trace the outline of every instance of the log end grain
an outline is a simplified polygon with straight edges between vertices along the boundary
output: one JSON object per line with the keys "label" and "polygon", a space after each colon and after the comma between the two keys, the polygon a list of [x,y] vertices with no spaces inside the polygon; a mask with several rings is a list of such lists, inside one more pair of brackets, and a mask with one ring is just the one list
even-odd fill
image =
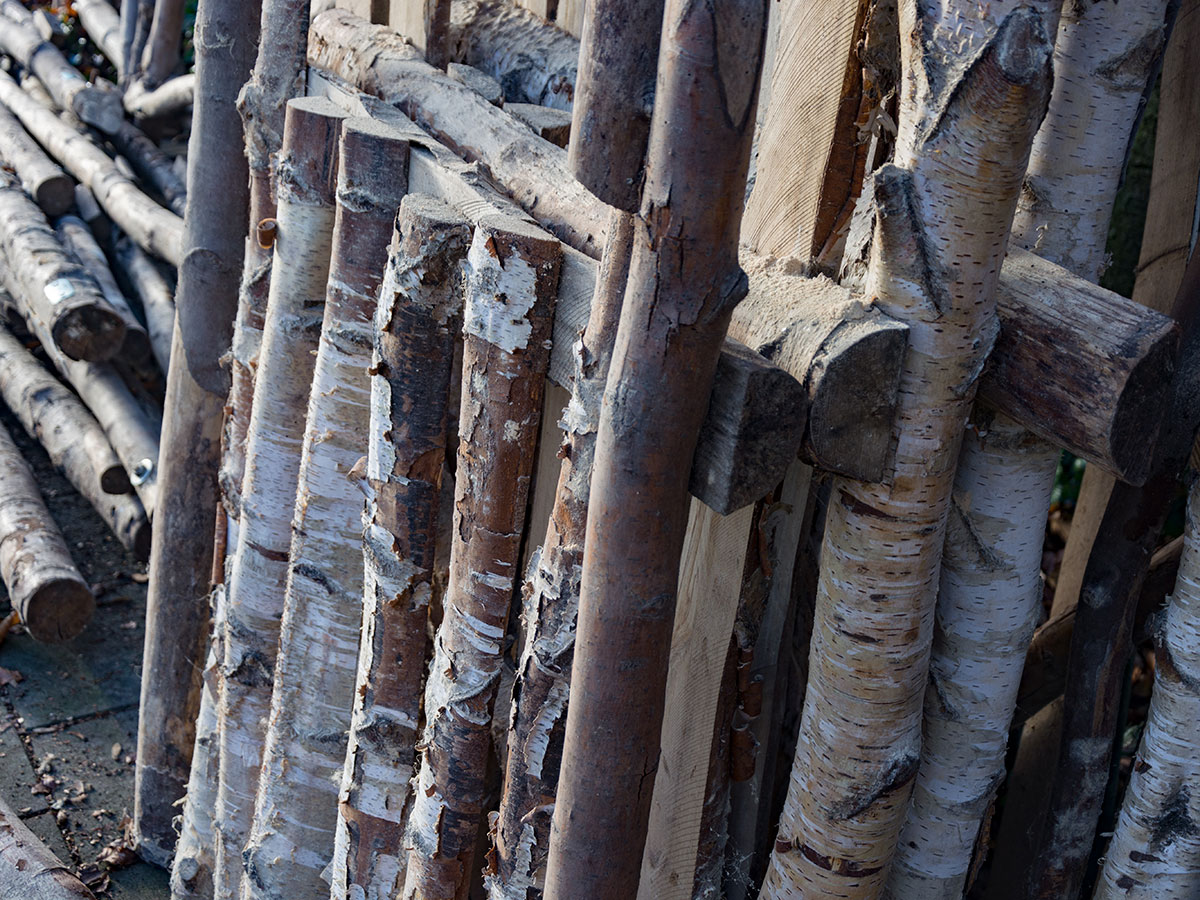
{"label": "log end grain", "polygon": [[56,345],[71,359],[95,362],[105,361],[115,356],[124,343],[126,330],[125,323],[117,312],[106,306],[92,305],[81,305],[57,318],[52,325],[52,336]]}
{"label": "log end grain", "polygon": [[75,201],[75,182],[64,173],[59,173],[44,179],[33,187],[33,198],[37,204],[49,218],[55,218],[68,212],[71,208]]}
{"label": "log end grain", "polygon": [[41,642],[56,643],[70,640],[80,634],[92,617],[95,607],[94,597],[87,584],[75,572],[62,572],[48,577],[29,594],[19,611],[22,623],[33,638]]}
{"label": "log end grain", "polygon": [[1153,448],[1162,420],[1168,409],[1169,394],[1178,346],[1178,334],[1173,330],[1157,337],[1130,373],[1113,416],[1109,437],[1109,454],[1120,478],[1134,485],[1143,484],[1148,476],[1153,456]]}

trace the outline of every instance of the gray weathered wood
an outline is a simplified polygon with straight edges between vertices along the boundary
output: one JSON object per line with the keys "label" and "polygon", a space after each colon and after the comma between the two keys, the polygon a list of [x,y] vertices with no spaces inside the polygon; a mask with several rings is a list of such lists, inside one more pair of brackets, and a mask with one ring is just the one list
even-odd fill
{"label": "gray weathered wood", "polygon": [[506,111],[527,125],[537,134],[551,143],[564,148],[568,147],[572,120],[571,114],[563,110],[535,104],[510,102],[505,104]]}

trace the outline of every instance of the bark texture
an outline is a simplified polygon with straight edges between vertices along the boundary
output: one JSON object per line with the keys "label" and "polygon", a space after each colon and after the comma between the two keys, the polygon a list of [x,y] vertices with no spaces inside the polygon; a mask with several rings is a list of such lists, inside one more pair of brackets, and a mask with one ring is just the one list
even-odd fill
{"label": "bark texture", "polygon": [[136,126],[129,122],[125,122],[111,137],[114,145],[142,179],[160,194],[168,208],[179,216],[183,216],[186,209],[186,183],[176,172],[173,160]]}
{"label": "bark texture", "polygon": [[427,649],[428,614],[438,544],[443,472],[451,413],[449,407],[455,338],[461,327],[462,271],[471,237],[470,223],[456,210],[426,196],[410,195],[401,204],[375,318],[363,541],[365,577],[362,625],[352,717],[339,801],[331,896],[337,900],[358,896],[391,900],[404,884],[403,828],[409,806]]}
{"label": "bark texture", "polygon": [[111,158],[85,134],[81,134],[20,88],[10,76],[0,72],[0,101],[18,117],[27,130],[73,177],[91,190],[97,202],[114,221],[147,251],[175,265],[181,263],[183,242],[183,222],[180,217],[165,209],[141,191],[120,171]]}
{"label": "bark texture", "polygon": [[1200,741],[1197,731],[1200,714],[1200,569],[1200,488],[1194,483],[1189,495],[1184,551],[1174,592],[1157,629],[1155,679],[1151,705],[1113,839],[1107,851],[1099,885],[1094,896],[1098,900],[1183,900],[1200,894],[1200,762],[1195,751]]}
{"label": "bark texture", "polygon": [[408,140],[402,133],[369,119],[350,119],[343,125],[338,169],[337,206],[323,323],[315,364],[302,449],[273,694],[253,824],[244,856],[247,874],[242,887],[243,900],[276,900],[325,894],[321,875],[333,852],[339,782],[347,752],[342,737],[350,726],[363,596],[363,561],[358,546],[362,533],[362,492],[347,475],[368,448],[371,330],[395,214],[406,191]]}
{"label": "bark texture", "polygon": [[722,341],[734,307],[747,293],[747,280],[738,263],[737,245],[751,145],[768,6],[755,0],[709,5],[691,0],[673,0],[665,11],[657,90],[640,211],[634,223],[630,272],[600,418],[590,496],[571,693],[545,885],[547,900],[635,896],[639,879],[662,723],[668,653],[687,515],[688,466],[706,410]]}
{"label": "bark texture", "polygon": [[74,0],[72,6],[88,36],[120,73],[124,66],[123,53],[123,31],[119,12],[106,0]]}
{"label": "bark texture", "polygon": [[246,471],[241,494],[240,523],[229,583],[219,707],[221,737],[215,896],[222,899],[238,894],[243,877],[242,852],[250,829],[270,705],[281,613],[290,565],[291,525],[309,395],[324,308],[335,210],[337,143],[344,115],[325,99],[290,100],[279,171],[279,229],[248,439]]}
{"label": "bark texture", "polygon": [[0,798],[0,891],[6,897],[19,897],[25,900],[95,900],[94,894],[23,824],[16,812]]}
{"label": "bark texture", "polygon": [[154,0],[120,0],[120,15],[122,31],[122,43],[121,62],[117,64],[122,88],[127,89],[137,75],[144,45],[148,35],[153,15]]}
{"label": "bark texture", "polygon": [[125,95],[124,106],[128,113],[139,120],[166,117],[184,112],[193,105],[196,85],[196,77],[194,73],[176,76],[152,90],[140,89],[136,86],[129,89]]}
{"label": "bark texture", "polygon": [[338,75],[360,89],[395,104],[429,133],[469,160],[483,162],[523,208],[563,241],[595,258],[599,256],[608,215],[606,207],[571,179],[564,152],[532,134],[526,126],[421,60],[418,52],[385,27],[372,25],[341,10],[326,10],[313,20],[308,51],[309,61]]}
{"label": "bark texture", "polygon": [[32,15],[19,0],[3,0],[0,4],[0,18],[4,19],[4,27],[0,29],[0,50],[12,57],[22,66],[36,75],[59,107],[71,111],[82,121],[106,133],[112,133],[119,127],[123,119],[120,94],[88,83],[53,44],[42,39],[35,26]]}
{"label": "bark texture", "polygon": [[[155,0],[153,17],[141,59],[140,78],[151,87],[156,87],[166,81],[181,63],[182,24],[185,7],[185,0]],[[251,2],[243,5],[253,10],[258,4]],[[198,11],[197,19],[203,11]]]}
{"label": "bark texture", "polygon": [[50,160],[7,108],[0,106],[0,159],[15,171],[23,188],[49,218],[56,217],[68,211],[74,202],[74,183],[54,162]]}
{"label": "bark texture", "polygon": [[557,240],[516,218],[488,216],[478,221],[467,260],[468,269],[464,316],[463,385],[459,422],[453,537],[444,616],[435,639],[424,703],[426,721],[405,841],[407,856],[403,900],[447,900],[466,896],[484,797],[484,782],[491,739],[491,718],[500,676],[503,643],[516,580],[541,413],[562,252]]}
{"label": "bark texture", "polygon": [[127,282],[132,292],[140,300],[146,321],[146,328],[154,356],[162,372],[169,371],[170,353],[175,321],[174,291],[170,283],[156,264],[137,244],[124,235],[118,235],[114,241],[114,257],[118,272]]}
{"label": "bark texture", "polygon": [[91,590],[76,568],[63,537],[41,498],[34,474],[7,432],[0,426],[0,576],[22,624],[36,640],[53,643],[69,640],[83,631],[96,606]]}
{"label": "bark texture", "polygon": [[622,210],[636,212],[639,205],[656,88],[655,83],[665,4],[656,0],[642,0],[629,4],[607,0],[596,0],[585,5],[583,36],[579,53],[580,64],[573,110],[572,133],[577,137],[567,152],[572,173],[599,199]]}
{"label": "bark texture", "polygon": [[6,278],[25,316],[40,327],[64,353],[74,359],[105,360],[116,355],[123,343],[126,327],[124,320],[108,301],[95,280],[81,263],[66,252],[40,209],[23,190],[12,172],[0,170],[0,251],[7,260],[10,270]]}
{"label": "bark texture", "polygon": [[513,691],[504,786],[498,816],[493,826],[494,856],[486,881],[491,900],[524,900],[543,886],[550,839],[550,823],[561,763],[583,560],[590,481],[594,464],[601,405],[610,364],[632,252],[633,216],[619,211],[614,215],[586,329],[575,347],[576,368],[571,387],[571,399],[559,424],[566,434],[559,454],[563,460],[552,510],[543,543],[531,559],[523,590],[522,628],[525,642]]}
{"label": "bark texture", "polygon": [[[900,34],[915,37],[901,42],[903,72],[896,162],[875,175],[876,224],[865,293],[911,328],[893,434],[894,459],[882,485],[834,479],[825,533],[803,718],[787,797],[763,892],[765,898],[832,896],[870,898],[882,896],[920,760],[922,700],[926,688],[940,560],[959,446],[977,381],[996,333],[995,290],[1031,142],[1049,101],[1052,47],[1041,14],[1032,9],[994,2],[983,17],[974,4],[949,3],[935,10],[909,0],[900,4]],[[948,32],[960,35],[962,54],[944,55],[941,44]]]}

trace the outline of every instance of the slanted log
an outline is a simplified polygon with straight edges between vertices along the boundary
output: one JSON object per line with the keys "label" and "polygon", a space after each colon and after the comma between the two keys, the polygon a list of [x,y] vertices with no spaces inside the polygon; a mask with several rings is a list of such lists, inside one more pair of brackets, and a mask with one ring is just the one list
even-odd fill
{"label": "slanted log", "polygon": [[0,892],[3,896],[28,900],[95,900],[94,894],[32,833],[6,801],[0,798]]}
{"label": "slanted log", "polygon": [[105,212],[143,248],[174,265],[181,263],[183,222],[180,217],[165,209],[137,188],[87,135],[80,133],[57,117],[52,111],[32,98],[7,74],[0,73],[0,101],[17,116],[25,127],[71,175],[90,189]]}
{"label": "slanted log", "polygon": [[291,528],[307,409],[325,300],[334,219],[338,137],[344,113],[322,97],[289,100],[278,174],[278,232],[248,435],[237,541],[228,580],[224,659],[220,682],[220,785],[217,809],[215,895],[236,894],[243,880],[242,852],[250,829],[270,705],[280,622],[290,565]]}
{"label": "slanted log", "polygon": [[24,315],[39,324],[59,348],[71,358],[101,361],[116,355],[123,343],[126,330],[125,322],[103,294],[99,286],[83,265],[66,252],[39,208],[24,192],[11,172],[0,170],[0,247],[11,268],[6,279]]}
{"label": "slanted log", "polygon": [[535,14],[503,0],[456,0],[451,7],[449,41],[451,57],[454,61],[469,64],[496,79],[501,84],[506,105],[511,101],[570,111],[578,79],[579,41]]}
{"label": "slanted log", "polygon": [[141,504],[131,492],[128,478],[99,424],[78,398],[46,371],[9,331],[0,331],[0,394],[30,435],[40,442],[54,463],[78,492],[92,505],[126,548],[143,560],[148,557],[150,545],[150,527]]}
{"label": "slanted log", "polygon": [[184,214],[186,206],[186,186],[183,179],[176,173],[173,160],[159,149],[157,145],[134,124],[127,121],[110,137],[114,145],[141,178],[161,195],[167,207],[180,216]]}
{"label": "slanted log", "polygon": [[408,143],[403,133],[371,120],[351,118],[342,127],[338,167],[338,204],[332,239],[328,287],[307,412],[291,530],[290,565],[280,625],[275,681],[252,828],[242,856],[247,870],[241,887],[244,900],[319,894],[326,885],[321,876],[333,849],[340,774],[347,758],[344,742],[327,740],[331,732],[343,734],[351,725],[359,635],[363,622],[364,562],[359,548],[363,533],[363,497],[358,485],[346,476],[368,449],[372,329],[394,218],[406,190]]}
{"label": "slanted log", "polygon": [[152,90],[136,85],[129,89],[124,96],[124,105],[127,112],[136,119],[150,119],[170,116],[184,112],[193,105],[196,85],[196,77],[194,73],[187,73],[170,79]]}
{"label": "slanted log", "polygon": [[82,632],[93,613],[95,604],[91,589],[76,568],[64,539],[43,501],[33,472],[5,429],[0,425],[0,574],[20,621],[36,640],[53,643],[69,640]]}
{"label": "slanted log", "polygon": [[94,279],[107,303],[120,318],[125,330],[119,353],[121,360],[141,368],[152,363],[152,350],[148,333],[136,316],[118,285],[109,266],[106,254],[97,242],[87,223],[78,217],[69,215],[60,217],[55,224],[55,232],[63,245]]}
{"label": "slanted log", "polygon": [[491,737],[489,724],[499,682],[508,617],[517,576],[546,375],[554,305],[561,264],[560,243],[519,220],[487,216],[477,223],[469,254],[464,317],[463,383],[470,387],[462,392],[450,575],[425,692],[426,723],[406,835],[407,865],[403,896],[412,900],[437,900],[464,895],[468,884],[484,797],[484,781]]}
{"label": "slanted log", "polygon": [[123,31],[119,12],[106,0],[73,0],[72,6],[86,34],[115,67],[119,75],[124,68],[123,49]]}
{"label": "slanted log", "polygon": [[120,7],[121,33],[121,62],[117,64],[121,88],[127,88],[135,81],[142,56],[142,52],[149,30],[153,15],[154,0],[121,0]]}
{"label": "slanted log", "polygon": [[[586,4],[573,109],[573,133],[576,138],[569,148],[569,163],[572,174],[600,200],[625,211],[636,212],[643,183],[647,143],[650,133],[664,4],[658,0],[639,0],[635,3],[624,3],[617,0],[595,0]],[[757,48],[755,58],[761,58],[761,47]]]}
{"label": "slanted log", "polygon": [[123,121],[120,94],[114,90],[109,91],[88,83],[75,67],[71,66],[61,52],[38,34],[31,14],[19,0],[1,0],[0,5],[0,17],[5,20],[0,32],[0,50],[12,57],[25,68],[34,73],[61,109],[73,111],[82,121],[106,133],[113,133]]}
{"label": "slanted log", "polygon": [[550,806],[557,789],[564,736],[587,518],[588,502],[602,398],[612,356],[632,251],[633,227],[632,216],[618,210],[611,225],[587,325],[577,346],[570,401],[564,413],[565,438],[559,454],[562,458],[553,505],[542,544],[531,559],[523,589],[522,627],[525,641],[513,689],[513,707],[501,804],[493,832],[495,863],[486,876],[492,900],[522,900],[543,881],[550,840]]}
{"label": "slanted log", "polygon": [[175,320],[174,292],[170,284],[157,265],[136,243],[123,234],[116,237],[114,244],[114,257],[119,273],[128,284],[129,288],[141,302],[146,321],[146,328],[155,358],[162,372],[169,372],[170,352]]}
{"label": "slanted log", "polygon": [[441,539],[438,528],[449,421],[455,338],[461,329],[462,285],[460,273],[471,239],[470,223],[460,212],[427,196],[409,194],[400,207],[376,315],[363,545],[366,577],[354,705],[338,806],[339,813],[332,869],[332,897],[344,900],[357,888],[370,896],[397,896],[404,885],[404,830],[416,753],[433,573]]}
{"label": "slanted log", "polygon": [[[600,418],[590,497],[570,700],[545,884],[546,900],[634,896],[639,881],[651,796],[647,783],[658,762],[670,639],[686,524],[688,467],[705,414],[721,346],[734,307],[747,293],[747,280],[738,263],[737,244],[754,122],[767,4],[754,0],[726,5],[719,16],[698,0],[673,0],[663,15],[662,51],[640,213],[635,219],[630,272]],[[596,138],[577,125],[576,144]],[[718,64],[722,58],[737,58],[737,66]]]}
{"label": "slanted log", "polygon": [[50,160],[8,109],[0,106],[0,158],[14,169],[24,190],[41,208],[47,217],[56,217],[68,211],[74,200],[74,182],[54,162]]}
{"label": "slanted log", "polygon": [[564,242],[596,258],[600,253],[608,212],[604,205],[573,181],[563,152],[530,132],[528,128],[420,59],[419,52],[383,26],[376,26],[334,8],[313,18],[308,51],[309,62],[338,74],[358,88],[396,105],[435,137],[470,160],[480,160],[526,210]]}

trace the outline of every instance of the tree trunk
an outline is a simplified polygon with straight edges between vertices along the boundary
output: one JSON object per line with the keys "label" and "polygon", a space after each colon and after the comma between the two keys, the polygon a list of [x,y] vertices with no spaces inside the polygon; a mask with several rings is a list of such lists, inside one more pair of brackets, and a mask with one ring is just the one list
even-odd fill
{"label": "tree trunk", "polygon": [[617,211],[611,226],[587,326],[575,354],[576,366],[570,402],[563,415],[564,437],[557,491],[543,543],[532,559],[523,589],[522,627],[525,643],[518,666],[508,741],[508,754],[498,819],[493,829],[495,861],[486,881],[491,900],[524,900],[543,885],[550,838],[550,821],[561,765],[586,529],[590,480],[594,464],[600,410],[628,274],[633,238],[632,215]]}
{"label": "tree trunk", "polygon": [[1200,895],[1200,847],[1197,825],[1200,820],[1200,762],[1195,751],[1200,742],[1200,612],[1200,482],[1194,482],[1189,497],[1184,552],[1175,591],[1157,629],[1154,686],[1150,708],[1116,830],[1107,852],[1095,900],[1184,900]]}
{"label": "tree trunk", "polygon": [[[189,779],[209,618],[206,600],[211,575],[220,426],[224,395],[196,373],[213,373],[228,346],[207,342],[188,332],[191,326],[207,336],[221,327],[215,320],[235,295],[242,262],[242,230],[247,214],[246,173],[242,132],[232,104],[252,65],[258,37],[258,0],[205,0],[197,12],[195,39],[199,88],[189,148],[187,216],[181,246],[177,300],[178,320],[173,339],[162,442],[159,500],[166,515],[156,515],[156,543],[165,553],[152,560],[139,729],[138,764],[135,783],[134,828],[143,856],[164,867],[176,842],[170,819]],[[136,239],[136,234],[114,217],[124,230]]]}
{"label": "tree trunk", "polygon": [[[181,46],[185,0],[155,0],[153,18],[142,55],[139,76],[152,89],[165,82],[181,63]],[[256,7],[256,3],[249,3],[248,7]]]}
{"label": "tree trunk", "polygon": [[170,353],[175,321],[175,306],[173,289],[158,267],[136,243],[124,235],[118,235],[114,241],[114,257],[119,273],[128,282],[128,286],[141,302],[152,350],[162,372],[169,372]]}
{"label": "tree trunk", "polygon": [[221,900],[238,894],[243,875],[242,854],[250,828],[269,711],[280,620],[289,570],[289,552],[304,424],[325,302],[335,208],[338,139],[344,114],[323,98],[290,100],[279,167],[278,234],[248,437],[237,542],[228,582],[224,663],[221,675],[219,710],[221,737],[215,896]]}
{"label": "tree trunk", "polygon": [[41,498],[35,476],[6,431],[0,426],[0,574],[19,620],[36,640],[53,643],[69,640],[81,633],[93,614],[95,604],[90,587],[77,570],[63,537]]}
{"label": "tree trunk", "polygon": [[49,42],[43,40],[35,28],[32,15],[19,0],[0,0],[0,18],[4,18],[4,27],[0,29],[0,49],[37,76],[60,108],[71,111],[84,122],[106,133],[113,133],[124,119],[119,92],[104,90],[87,82],[77,69],[69,64],[61,52]]}
{"label": "tree trunk", "polygon": [[115,67],[120,75],[124,68],[123,47],[123,28],[118,11],[106,0],[73,0],[72,6],[87,35]]}
{"label": "tree trunk", "polygon": [[79,400],[42,367],[8,330],[0,330],[0,390],[6,403],[29,433],[41,443],[55,465],[82,496],[88,500],[125,546],[141,558],[146,558],[149,549],[150,531],[142,506],[131,493],[128,478],[100,426]]}
{"label": "tree trunk", "polygon": [[425,691],[426,722],[405,842],[408,857],[403,900],[445,900],[466,897],[484,797],[484,781],[491,738],[490,728],[521,545],[541,412],[562,251],[558,241],[514,217],[486,217],[478,222],[467,259],[468,271],[464,316],[463,385],[460,413],[453,535],[449,581]]}
{"label": "tree trunk", "polygon": [[505,101],[523,102],[570,111],[578,82],[579,41],[530,12],[500,0],[460,0],[452,4],[449,36],[450,56],[454,61],[468,64],[497,79],[502,84]]}
{"label": "tree trunk", "polygon": [[455,338],[461,321],[462,287],[460,272],[471,238],[470,224],[458,211],[425,196],[409,195],[401,205],[376,315],[364,524],[365,589],[356,688],[340,796],[332,874],[332,898],[346,900],[356,889],[371,897],[395,897],[405,881],[402,832],[410,795],[426,656],[429,604],[439,531],[438,526],[447,436]]}
{"label": "tree trunk", "polygon": [[313,19],[308,52],[310,63],[333,72],[364,91],[396,105],[431,134],[469,159],[483,162],[519,204],[560,239],[594,258],[599,256],[608,215],[606,207],[571,178],[564,152],[532,134],[524,125],[420,59],[419,53],[384,26],[375,26],[335,8]]}
{"label": "tree trunk", "polygon": [[737,244],[754,121],[768,5],[752,0],[709,7],[689,0],[672,0],[665,14],[659,75],[640,211],[634,223],[630,273],[599,424],[590,497],[571,692],[545,885],[546,900],[634,896],[639,878],[662,722],[667,658],[686,521],[688,470],[708,401],[721,344],[734,306],[746,295],[746,277],[738,265]]}
{"label": "tree trunk", "polygon": [[131,165],[140,177],[161,195],[167,207],[180,216],[184,215],[186,207],[186,185],[176,172],[173,160],[159,149],[157,145],[132,123],[125,122],[111,137],[114,146]]}
{"label": "tree trunk", "polygon": [[[900,34],[958,32],[964,54],[945,57],[930,44],[902,41],[903,85],[895,163],[875,174],[876,226],[866,288],[887,313],[909,324],[910,334],[893,437],[895,461],[880,486],[834,479],[825,533],[804,715],[787,797],[763,893],[765,899],[827,894],[868,899],[882,895],[919,764],[922,701],[927,681],[938,573],[958,447],[984,362],[997,330],[994,293],[1031,144],[1049,98],[1051,45],[1041,16],[1034,10],[996,3],[982,18],[974,4],[949,3],[937,13],[907,0],[900,3]],[[1045,3],[1052,19],[1058,4]]]}
{"label": "tree trunk", "polygon": [[339,780],[347,756],[344,742],[328,738],[350,728],[359,634],[363,619],[362,493],[347,474],[368,449],[371,330],[393,222],[406,189],[408,137],[370,119],[350,119],[343,125],[338,170],[338,207],[333,236],[323,327],[317,351],[301,455],[273,695],[252,829],[243,856],[247,873],[242,885],[242,900],[279,900],[323,894],[322,872],[333,851]]}
{"label": "tree trunk", "polygon": [[0,892],[6,897],[21,898],[25,900],[95,900],[94,895],[27,827],[12,808],[0,798]]}
{"label": "tree trunk", "polygon": [[56,217],[68,211],[74,202],[74,182],[53,162],[49,159],[16,118],[4,107],[0,105],[0,158],[15,171],[25,192],[37,203],[48,218]]}
{"label": "tree trunk", "polygon": [[144,249],[176,266],[181,263],[183,242],[183,220],[162,207],[138,189],[117,167],[113,161],[85,134],[81,134],[23,91],[9,75],[0,72],[0,101],[17,116],[30,134],[77,180],[89,188],[104,211]]}

